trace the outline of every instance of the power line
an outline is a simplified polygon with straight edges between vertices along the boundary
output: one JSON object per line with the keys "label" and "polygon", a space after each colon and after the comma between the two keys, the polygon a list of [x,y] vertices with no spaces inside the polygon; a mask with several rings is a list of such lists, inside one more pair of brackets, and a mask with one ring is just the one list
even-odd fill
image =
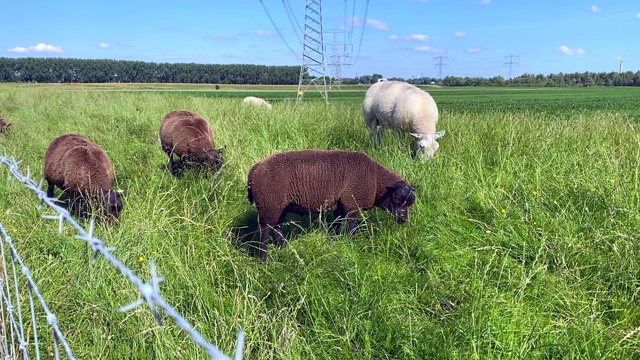
{"label": "power line", "polygon": [[290,0],[286,0],[286,3],[292,16],[294,19],[297,26],[301,33],[303,33],[303,30],[298,21],[293,10],[289,1]]}
{"label": "power line", "polygon": [[283,36],[279,29],[273,20],[264,3],[263,0],[259,0],[268,17],[274,27],[282,40],[294,56],[298,59],[300,59],[300,58],[292,49],[286,41]]}
{"label": "power line", "polygon": [[289,9],[287,6],[288,0],[287,0],[285,4],[285,0],[282,0],[282,3],[290,23],[293,29],[296,36],[302,45],[302,41],[298,32],[294,24],[292,17],[295,18],[295,16],[293,16],[293,12],[292,9],[290,14],[290,3],[289,5]]}
{"label": "power line", "polygon": [[504,65],[507,66],[508,66],[508,79],[511,79],[512,75],[512,67],[515,66],[519,66],[519,63],[514,61],[514,57],[516,60],[520,57],[513,55],[508,55],[510,56],[505,56],[505,59],[510,59],[507,61],[505,61]]}
{"label": "power line", "polygon": [[[364,35],[364,33],[366,26],[367,17],[369,4],[369,0],[367,0],[365,8],[364,19],[363,18],[362,30],[359,45],[357,54],[356,59],[354,63],[358,61],[362,44]],[[355,19],[352,19],[352,24],[354,20]]]}

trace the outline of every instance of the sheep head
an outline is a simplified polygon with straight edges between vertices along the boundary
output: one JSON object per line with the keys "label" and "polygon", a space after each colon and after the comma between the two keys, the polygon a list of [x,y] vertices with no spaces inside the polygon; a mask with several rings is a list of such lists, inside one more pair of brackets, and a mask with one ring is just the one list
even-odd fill
{"label": "sheep head", "polygon": [[433,157],[439,148],[439,144],[437,140],[443,136],[444,136],[444,131],[433,134],[409,133],[415,139],[414,144],[414,154],[419,157],[426,158],[428,159]]}
{"label": "sheep head", "polygon": [[400,181],[388,186],[381,202],[381,206],[393,214],[398,223],[403,223],[407,221],[409,216],[409,208],[414,204],[416,199],[415,192],[417,186],[409,185],[403,181]]}
{"label": "sheep head", "polygon": [[111,219],[115,220],[119,220],[119,215],[123,208],[122,197],[127,193],[123,191],[107,190],[102,189],[103,204],[107,214]]}
{"label": "sheep head", "polygon": [[224,146],[223,148],[217,149],[212,149],[207,151],[206,154],[206,158],[204,159],[204,163],[213,168],[217,170],[222,166],[223,161],[223,157],[222,155],[224,151]]}

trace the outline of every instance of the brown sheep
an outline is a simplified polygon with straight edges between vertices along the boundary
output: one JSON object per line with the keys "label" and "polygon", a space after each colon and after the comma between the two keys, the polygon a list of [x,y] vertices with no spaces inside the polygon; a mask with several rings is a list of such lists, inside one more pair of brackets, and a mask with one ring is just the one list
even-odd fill
{"label": "brown sheep", "polygon": [[162,120],[160,128],[160,138],[162,150],[168,155],[170,168],[173,172],[177,170],[173,158],[173,154],[176,154],[180,159],[183,165],[187,165],[197,163],[208,165],[215,169],[219,169],[223,161],[222,154],[222,149],[214,150],[214,136],[211,128],[209,122],[198,114],[194,112],[186,110],[177,110],[167,113]]}
{"label": "brown sheep", "polygon": [[408,185],[400,176],[382,166],[364,153],[351,151],[333,150],[302,150],[274,154],[255,164],[250,170],[248,176],[248,201],[256,204],[260,231],[261,249],[260,257],[265,262],[267,257],[267,246],[270,234],[274,229],[278,248],[285,245],[281,225],[289,211],[302,215],[323,210],[333,211],[336,219],[346,218],[349,230],[353,234],[357,228],[357,215],[360,210],[369,210],[376,206],[392,212],[399,224],[408,220],[409,208],[415,201],[415,186]]}
{"label": "brown sheep", "polygon": [[102,210],[106,210],[111,219],[118,219],[123,206],[121,197],[123,193],[114,190],[115,183],[113,166],[104,149],[83,136],[72,134],[67,134],[54,139],[46,151],[44,163],[44,177],[48,184],[47,196],[53,198],[56,185],[72,197],[72,210],[79,216],[81,203],[85,200],[91,205],[98,204],[102,206]]}
{"label": "brown sheep", "polygon": [[0,133],[3,134],[8,133],[9,131],[9,127],[12,125],[6,123],[4,118],[1,115],[0,117]]}

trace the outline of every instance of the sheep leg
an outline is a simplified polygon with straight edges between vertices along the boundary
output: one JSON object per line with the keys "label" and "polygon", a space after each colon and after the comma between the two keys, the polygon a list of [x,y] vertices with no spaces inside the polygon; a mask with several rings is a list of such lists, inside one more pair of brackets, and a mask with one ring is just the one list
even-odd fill
{"label": "sheep leg", "polygon": [[267,251],[268,243],[270,235],[272,228],[268,225],[264,225],[260,224],[260,238],[261,242],[260,255],[260,259],[264,262],[268,261],[267,260]]}
{"label": "sheep leg", "polygon": [[53,198],[54,194],[55,186],[51,181],[47,180],[47,197],[49,198]]}
{"label": "sheep leg", "polygon": [[287,212],[283,211],[280,217],[276,226],[273,226],[273,230],[275,234],[276,243],[279,248],[283,248],[285,245],[285,239],[282,232],[282,224],[286,218]]}
{"label": "sheep leg", "polygon": [[377,119],[370,123],[371,137],[375,147],[379,147],[381,144],[382,137],[383,133],[381,128],[378,123]]}
{"label": "sheep leg", "polygon": [[342,201],[341,200],[343,210],[345,214],[345,218],[347,222],[348,228],[350,235],[354,235],[357,230],[358,226],[357,216],[359,212],[359,208],[354,198],[348,198]]}

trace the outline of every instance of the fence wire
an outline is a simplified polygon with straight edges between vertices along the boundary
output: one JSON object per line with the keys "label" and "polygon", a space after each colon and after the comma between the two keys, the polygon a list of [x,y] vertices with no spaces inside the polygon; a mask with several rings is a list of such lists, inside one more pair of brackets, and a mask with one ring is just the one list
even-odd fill
{"label": "fence wire", "polygon": [[[93,235],[94,227],[93,218],[90,222],[88,230],[84,229],[70,214],[67,210],[56,204],[56,199],[47,197],[46,192],[42,190],[43,180],[36,184],[31,178],[28,165],[26,175],[20,172],[19,166],[21,162],[13,158],[8,158],[5,150],[4,154],[0,156],[0,162],[8,167],[12,175],[19,181],[35,193],[38,198],[57,213],[53,215],[42,215],[43,218],[57,220],[59,233],[63,232],[63,225],[65,221],[73,227],[77,232],[76,238],[87,242],[94,252],[92,263],[101,255],[106,259],[124,275],[139,289],[141,296],[137,301],[119,308],[119,312],[126,312],[146,303],[149,307],[155,319],[159,325],[163,325],[162,319],[156,308],[160,308],[181,328],[189,335],[193,342],[200,346],[214,360],[231,360],[217,346],[209,342],[181,315],[160,295],[159,285],[163,278],[158,276],[154,263],[150,262],[151,281],[146,282],[137,276],[125,265],[112,254],[115,249],[107,246],[98,238]],[[8,354],[11,348],[15,354],[16,339],[24,359],[29,359],[27,352],[27,343],[25,338],[18,292],[17,272],[14,265],[14,274],[16,305],[12,303],[6,264],[3,264],[4,270],[4,281],[0,280],[0,285],[6,285],[6,295],[3,290],[0,306],[2,333],[6,333],[6,322],[3,314],[7,313],[9,318],[9,340],[6,335],[2,341],[2,349],[7,359],[11,359]],[[32,292],[36,294],[47,315],[47,321],[54,331],[54,338],[56,359],[60,359],[57,341],[61,342],[69,358],[74,359],[70,347],[57,325],[57,317],[49,311],[45,301],[35,286],[35,282],[31,279],[29,269],[25,266],[14,247],[11,239],[2,228],[1,232],[10,249],[13,261],[17,261],[28,280],[33,322],[35,342],[37,338]],[[236,346],[233,359],[241,360],[244,346],[245,334],[240,328],[237,335]],[[36,356],[39,360],[38,348],[36,344]],[[4,256],[4,246],[2,252]]]}

